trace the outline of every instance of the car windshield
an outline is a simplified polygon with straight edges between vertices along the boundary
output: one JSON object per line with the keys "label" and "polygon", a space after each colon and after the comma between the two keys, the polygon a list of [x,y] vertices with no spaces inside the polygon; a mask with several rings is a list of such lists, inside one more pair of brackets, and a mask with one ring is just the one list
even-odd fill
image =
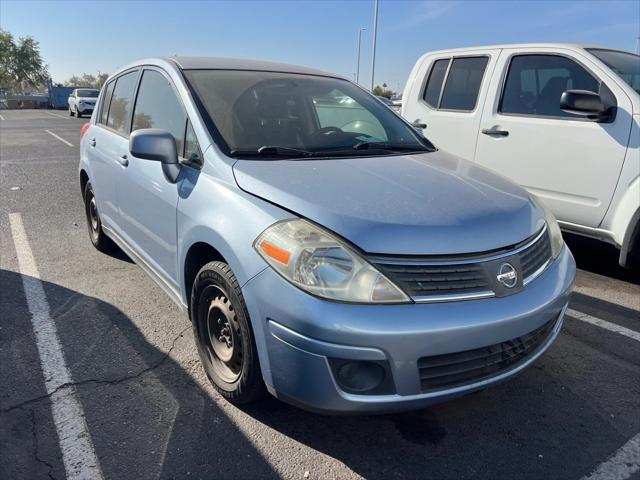
{"label": "car windshield", "polygon": [[609,67],[638,93],[640,94],[640,56],[631,53],[619,51],[602,49],[588,49],[588,51],[598,58]]}
{"label": "car windshield", "polygon": [[84,89],[81,89],[77,90],[77,95],[78,97],[93,98],[97,98],[99,93],[99,91],[98,90]]}
{"label": "car windshield", "polygon": [[429,142],[373,96],[346,80],[320,76],[258,71],[204,70],[186,70],[185,74],[206,112],[229,155],[240,157],[255,156],[265,157],[274,156],[305,157],[363,155],[362,150],[367,150],[367,155],[379,155],[430,151],[434,148]]}

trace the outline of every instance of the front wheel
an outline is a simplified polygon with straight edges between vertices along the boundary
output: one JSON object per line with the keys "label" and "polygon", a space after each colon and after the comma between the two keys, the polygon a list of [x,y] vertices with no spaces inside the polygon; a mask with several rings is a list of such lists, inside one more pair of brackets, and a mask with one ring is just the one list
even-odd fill
{"label": "front wheel", "polygon": [[78,109],[77,108],[76,106],[75,110],[75,114],[77,118],[81,118],[82,116],[82,115]]}
{"label": "front wheel", "polygon": [[265,388],[261,374],[257,351],[248,312],[238,281],[229,266],[222,262],[211,262],[202,267],[196,277],[191,294],[191,317],[196,341],[200,358],[208,377],[218,392],[230,402],[238,405],[250,403],[259,399],[265,394]]}

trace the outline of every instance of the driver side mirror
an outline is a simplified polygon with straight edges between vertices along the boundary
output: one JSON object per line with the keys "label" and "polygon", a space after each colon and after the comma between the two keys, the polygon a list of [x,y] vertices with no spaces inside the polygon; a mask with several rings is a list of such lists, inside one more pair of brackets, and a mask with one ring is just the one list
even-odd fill
{"label": "driver side mirror", "polygon": [[560,101],[560,108],[565,112],[587,117],[596,121],[606,121],[610,119],[609,107],[605,103],[599,94],[590,91],[582,90],[568,90],[562,93]]}
{"label": "driver side mirror", "polygon": [[161,162],[163,172],[167,180],[172,183],[176,183],[180,170],[176,144],[174,136],[165,130],[149,128],[151,129],[140,129],[131,133],[129,141],[129,152],[135,157],[142,159]]}

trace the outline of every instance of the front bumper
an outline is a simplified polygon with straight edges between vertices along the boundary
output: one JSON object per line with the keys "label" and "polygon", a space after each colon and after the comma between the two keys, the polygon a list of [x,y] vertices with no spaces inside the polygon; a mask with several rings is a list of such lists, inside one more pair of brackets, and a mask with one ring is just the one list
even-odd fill
{"label": "front bumper", "polygon": [[77,105],[77,110],[82,114],[90,114],[92,113],[94,109],[94,105],[79,105],[81,104]]}
{"label": "front bumper", "polygon": [[[358,305],[330,302],[313,297],[294,287],[268,267],[244,285],[243,292],[251,317],[264,379],[270,392],[283,400],[310,410],[326,413],[382,413],[421,408],[434,403],[466,394],[506,380],[529,366],[552,344],[559,332],[575,276],[575,262],[567,247],[547,270],[520,292],[507,297],[445,303],[390,305]],[[538,348],[521,361],[490,377],[435,391],[422,391],[417,359],[481,348],[520,337],[550,322],[554,322],[553,329]],[[353,394],[338,386],[330,364],[335,359],[385,362],[392,380],[393,394]]]}

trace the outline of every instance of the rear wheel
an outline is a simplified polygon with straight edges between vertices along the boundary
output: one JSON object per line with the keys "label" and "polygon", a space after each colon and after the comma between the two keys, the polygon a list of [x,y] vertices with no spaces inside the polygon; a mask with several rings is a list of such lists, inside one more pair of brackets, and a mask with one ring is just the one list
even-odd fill
{"label": "rear wheel", "polygon": [[202,267],[196,277],[191,294],[191,317],[200,358],[208,377],[218,392],[229,401],[237,405],[250,403],[259,399],[264,395],[265,389],[261,374],[257,351],[247,309],[237,279],[228,265],[223,262],[211,262]]}
{"label": "rear wheel", "polygon": [[93,192],[91,183],[87,182],[84,193],[85,212],[90,238],[92,243],[96,249],[104,252],[110,250],[113,245],[111,240],[106,235],[103,230],[97,206],[96,199]]}

